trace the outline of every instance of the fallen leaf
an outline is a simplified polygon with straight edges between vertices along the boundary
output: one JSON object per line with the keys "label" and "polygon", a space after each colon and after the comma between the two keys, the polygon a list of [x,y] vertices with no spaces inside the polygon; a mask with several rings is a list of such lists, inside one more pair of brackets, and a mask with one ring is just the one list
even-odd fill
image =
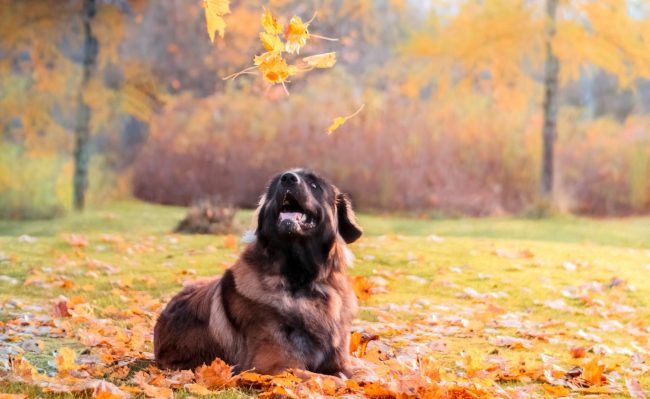
{"label": "fallen leaf", "polygon": [[644,399],[647,397],[643,389],[642,389],[638,380],[629,378],[626,378],[625,381],[626,387],[631,398],[636,399]]}
{"label": "fallen leaf", "polygon": [[186,384],[184,387],[189,393],[201,396],[210,395],[215,393],[206,387],[200,384],[194,383],[190,384]]}
{"label": "fallen leaf", "polygon": [[204,365],[197,368],[195,372],[197,383],[211,389],[220,388],[228,386],[232,378],[231,377],[232,372],[231,367],[226,364],[223,360],[217,358],[209,365]]}
{"label": "fallen leaf", "polygon": [[55,363],[57,368],[59,372],[67,372],[77,370],[80,366],[75,363],[77,355],[74,350],[67,347],[63,347],[58,349],[57,354],[55,358]]}

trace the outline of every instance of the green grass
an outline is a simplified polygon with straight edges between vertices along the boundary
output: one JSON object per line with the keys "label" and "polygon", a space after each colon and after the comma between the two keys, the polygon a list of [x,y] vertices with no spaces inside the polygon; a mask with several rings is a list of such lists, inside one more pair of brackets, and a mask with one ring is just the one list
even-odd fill
{"label": "green grass", "polygon": [[[389,304],[410,304],[419,299],[427,299],[433,304],[448,304],[452,306],[481,306],[488,301],[506,310],[523,312],[532,320],[557,320],[577,323],[581,326],[593,326],[595,322],[591,317],[554,310],[542,305],[544,301],[561,298],[561,290],[566,287],[620,278],[634,285],[635,290],[619,293],[627,305],[635,308],[638,319],[647,325],[650,317],[650,218],[637,218],[598,220],[568,217],[535,220],[507,218],[428,220],[383,216],[359,215],[366,236],[351,247],[357,258],[349,273],[371,277],[384,272],[395,274],[388,281],[387,293],[374,295],[362,305],[373,310]],[[178,235],[169,233],[185,212],[184,208],[157,206],[134,202],[124,202],[51,221],[0,222],[0,274],[16,278],[20,283],[16,286],[0,280],[0,303],[17,298],[28,303],[45,303],[60,295],[81,295],[88,298],[94,306],[124,306],[123,300],[110,293],[117,280],[131,284],[135,288],[166,300],[179,289],[184,272],[196,273],[197,277],[218,275],[235,260],[238,250],[226,247],[224,237]],[[85,256],[117,267],[120,271],[113,275],[88,276],[74,271],[83,265],[65,239],[67,233],[85,234],[90,243],[84,250]],[[441,365],[454,368],[461,350],[485,354],[495,349],[482,337],[451,337],[444,338],[450,350],[439,358]],[[50,291],[21,284],[34,268],[62,267],[61,273],[71,277],[74,284],[70,289],[55,288]],[[549,343],[536,343],[532,351],[502,351],[505,356],[520,357],[534,362],[542,352],[553,353],[559,348]],[[35,388],[0,381],[0,392],[27,392],[30,396],[71,397],[42,394]],[[459,296],[463,288],[470,288],[480,293],[505,293],[503,298],[483,300]],[[370,321],[377,320],[377,312],[364,308],[359,317]],[[243,226],[249,226],[252,211],[242,211],[238,216]],[[584,305],[577,300],[564,298],[568,304],[583,309]],[[579,265],[577,272],[569,270],[563,264],[568,261]],[[241,397],[242,392],[223,393],[220,398]],[[47,363],[48,354],[30,359],[38,363]],[[124,242],[118,243],[106,238],[104,234],[119,236]],[[35,242],[26,242],[18,237],[26,234],[36,238]],[[13,317],[0,309],[0,321]],[[406,320],[416,316],[406,312],[399,316]],[[431,234],[442,237],[442,243],[430,239]],[[65,256],[68,261],[61,267],[57,260]],[[499,333],[515,335],[515,331],[504,330]],[[408,276],[417,276],[425,280],[419,282]],[[606,336],[607,342],[621,338]],[[559,356],[568,363],[567,353]],[[508,257],[523,252],[529,255]]]}
{"label": "green grass", "polygon": [[[416,218],[360,214],[359,218],[367,236],[377,236],[391,233],[409,236],[424,236],[435,234],[447,237],[468,237],[594,244],[642,248],[650,248],[650,217],[603,219],[594,219],[565,216],[557,216],[545,219],[499,218],[420,219]],[[169,233],[185,212],[185,208],[169,206],[146,205],[136,202],[122,202],[100,209],[88,210],[81,214],[73,213],[59,219],[40,221],[0,221],[0,236],[18,236],[24,234],[36,236],[51,236],[66,232],[94,232],[117,233],[158,234]],[[242,210],[237,217],[243,226],[250,225],[252,210]]]}

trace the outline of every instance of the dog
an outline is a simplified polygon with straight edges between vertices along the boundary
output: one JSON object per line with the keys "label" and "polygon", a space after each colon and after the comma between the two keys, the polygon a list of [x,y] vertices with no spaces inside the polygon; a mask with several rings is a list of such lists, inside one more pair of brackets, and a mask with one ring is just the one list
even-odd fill
{"label": "dog", "polygon": [[346,273],[348,258],[346,245],[357,240],[362,234],[348,197],[325,179],[308,170],[294,169],[277,175],[270,182],[256,212],[257,225],[253,242],[249,243],[237,261],[219,278],[207,283],[186,287],[171,300],[160,315],[154,330],[154,356],[159,366],[171,369],[191,369],[219,358],[232,365],[234,373],[252,369],[259,373],[274,375],[291,368],[324,374],[349,377],[351,373],[349,351],[350,327],[357,310],[357,300]]}

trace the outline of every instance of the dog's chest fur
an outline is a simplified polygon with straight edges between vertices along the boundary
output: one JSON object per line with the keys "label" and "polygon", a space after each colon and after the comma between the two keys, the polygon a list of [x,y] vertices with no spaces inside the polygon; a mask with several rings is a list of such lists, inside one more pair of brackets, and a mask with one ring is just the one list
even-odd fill
{"label": "dog's chest fur", "polygon": [[[347,330],[357,307],[356,298],[351,290],[346,276],[341,272],[333,270],[309,282],[298,285],[294,284],[281,273],[263,274],[257,272],[254,267],[245,262],[239,262],[230,269],[232,273],[232,287],[223,288],[230,305],[244,308],[255,306],[257,310],[252,314],[242,316],[234,323],[244,325],[248,331],[264,331],[268,337],[285,348],[292,348],[293,355],[302,359],[313,369],[317,369],[323,364],[343,345],[347,345]],[[241,315],[245,312],[234,312]]]}

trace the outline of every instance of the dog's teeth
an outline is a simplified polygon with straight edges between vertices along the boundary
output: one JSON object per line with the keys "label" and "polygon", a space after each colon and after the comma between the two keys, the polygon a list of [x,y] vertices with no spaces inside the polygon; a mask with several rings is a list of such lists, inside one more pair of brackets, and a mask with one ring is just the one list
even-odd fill
{"label": "dog's teeth", "polygon": [[302,214],[300,219],[302,223],[303,222],[306,222],[307,218],[306,214]]}

